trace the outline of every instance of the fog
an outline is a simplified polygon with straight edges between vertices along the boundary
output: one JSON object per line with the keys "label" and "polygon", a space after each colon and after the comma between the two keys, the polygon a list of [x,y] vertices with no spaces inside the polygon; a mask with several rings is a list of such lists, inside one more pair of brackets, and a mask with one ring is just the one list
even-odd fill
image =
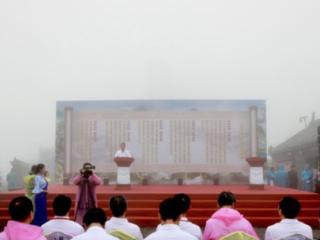
{"label": "fog", "polygon": [[299,122],[300,116],[310,116],[313,111],[320,117],[320,95],[318,94],[320,82],[320,2],[291,0],[247,1],[230,0],[226,1],[148,0],[141,1],[123,0],[90,1],[2,0],[0,4],[0,112],[0,147],[1,175],[9,168],[9,163],[15,156],[26,161],[38,161],[39,148],[54,148],[55,138],[55,105],[57,100],[160,99],[267,99],[267,119],[268,145],[276,145],[282,142],[304,127],[304,123]]}

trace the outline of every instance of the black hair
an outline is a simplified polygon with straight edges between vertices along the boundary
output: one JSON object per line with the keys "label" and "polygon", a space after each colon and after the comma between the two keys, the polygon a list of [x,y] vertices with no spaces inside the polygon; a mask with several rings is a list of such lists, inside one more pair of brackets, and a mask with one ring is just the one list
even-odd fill
{"label": "black hair", "polygon": [[45,165],[41,163],[37,165],[35,170],[35,174],[39,174],[41,171],[42,170],[45,168]]}
{"label": "black hair", "polygon": [[285,196],[279,203],[279,208],[281,211],[282,215],[286,218],[290,219],[294,219],[298,216],[299,212],[300,214],[301,206],[298,200],[292,197],[288,196]]}
{"label": "black hair", "polygon": [[228,191],[224,191],[220,193],[217,200],[219,207],[228,206],[229,206],[233,205],[236,201],[236,199],[233,193]]}
{"label": "black hair", "polygon": [[35,174],[37,169],[37,165],[32,165],[32,166],[29,173],[30,175]]}
{"label": "black hair", "polygon": [[181,211],[179,207],[179,202],[174,198],[167,198],[160,203],[159,207],[159,211],[161,218],[162,221],[171,220],[176,221],[178,220],[181,213]]}
{"label": "black hair", "polygon": [[126,212],[127,208],[127,202],[124,196],[120,195],[111,197],[109,202],[109,206],[113,216],[116,217],[121,217]]}
{"label": "black hair", "polygon": [[93,165],[89,162],[85,162],[83,165],[83,168],[85,168],[85,166],[89,165],[89,166]]}
{"label": "black hair", "polygon": [[53,210],[55,215],[58,216],[65,216],[70,210],[72,202],[70,197],[69,197],[65,195],[60,195],[56,196],[53,202]]}
{"label": "black hair", "polygon": [[22,197],[17,197],[11,200],[11,201],[9,204],[9,213],[11,217],[11,219],[17,221],[22,222],[26,220],[30,215],[33,211],[33,205],[30,199],[24,196],[20,196]]}
{"label": "black hair", "polygon": [[107,219],[105,212],[100,208],[90,208],[86,213],[83,218],[83,222],[87,227],[91,225],[93,223],[98,223],[104,226]]}
{"label": "black hair", "polygon": [[189,196],[188,195],[183,193],[179,193],[179,194],[174,195],[174,199],[175,199],[179,202],[180,208],[181,213],[186,214],[189,209],[191,204],[191,200]]}

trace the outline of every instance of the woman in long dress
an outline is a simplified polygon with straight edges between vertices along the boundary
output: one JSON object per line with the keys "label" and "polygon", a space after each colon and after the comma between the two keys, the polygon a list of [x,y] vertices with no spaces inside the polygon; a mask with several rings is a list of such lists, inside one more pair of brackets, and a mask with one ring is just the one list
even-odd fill
{"label": "woman in long dress", "polygon": [[302,187],[304,191],[308,191],[312,192],[313,190],[313,171],[310,167],[307,163],[301,173]]}
{"label": "woman in long dress", "polygon": [[36,195],[34,200],[35,206],[35,210],[33,222],[34,225],[40,226],[47,222],[48,218],[47,217],[47,194],[48,182],[45,177],[46,173],[45,165],[43,164],[38,164],[36,170],[36,175],[34,181],[35,186],[32,192]]}
{"label": "woman in long dress", "polygon": [[76,201],[75,221],[82,225],[84,214],[90,209],[94,207],[97,207],[97,200],[95,188],[99,185],[102,184],[102,179],[95,174],[93,170],[95,168],[89,163],[85,163],[82,168],[79,175],[73,178],[73,184],[77,185],[78,187],[78,191]]}

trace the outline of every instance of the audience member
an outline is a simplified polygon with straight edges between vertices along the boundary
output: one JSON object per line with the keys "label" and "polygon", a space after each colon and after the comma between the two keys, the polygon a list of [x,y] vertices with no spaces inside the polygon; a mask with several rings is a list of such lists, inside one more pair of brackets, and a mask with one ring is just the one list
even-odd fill
{"label": "audience member", "polygon": [[43,240],[47,239],[42,235],[42,230],[40,227],[36,226],[30,224],[33,218],[33,205],[30,199],[24,196],[15,198],[10,202],[9,207],[9,213],[12,220],[8,221],[8,222],[3,232],[0,233],[0,240]]}
{"label": "audience member", "polygon": [[272,225],[267,228],[265,234],[265,240],[272,240],[285,239],[289,237],[298,236],[298,235],[303,236],[309,239],[313,239],[313,235],[311,227],[299,221],[297,218],[301,208],[299,201],[292,197],[284,197],[279,204],[279,214],[282,220],[278,223]]}
{"label": "audience member", "polygon": [[291,167],[290,172],[289,170],[288,175],[289,187],[292,188],[297,189],[298,187],[298,181],[299,183],[298,177],[298,173],[294,164],[292,164]]}
{"label": "audience member", "polygon": [[74,240],[120,240],[110,235],[104,230],[104,226],[106,222],[107,219],[104,211],[100,208],[93,208],[88,210],[86,214],[84,215],[83,222],[86,229],[86,232],[79,235],[71,239]]}
{"label": "audience member", "polygon": [[110,220],[106,222],[105,227],[106,231],[111,234],[112,234],[112,232],[120,230],[127,234],[131,235],[138,240],[142,240],[143,238],[140,228],[136,224],[130,223],[126,217],[127,206],[127,202],[124,196],[119,195],[119,196],[112,196],[109,202],[109,207],[112,213],[112,216]]}
{"label": "audience member", "polygon": [[58,195],[53,202],[53,211],[55,215],[53,219],[41,226],[44,231],[44,234],[47,238],[49,240],[51,239],[68,240],[84,232],[83,227],[79,224],[75,222],[70,220],[69,214],[72,203],[70,197],[63,195]]}
{"label": "audience member", "polygon": [[203,236],[203,240],[215,240],[220,238],[226,235],[237,231],[241,231],[246,233],[258,239],[257,235],[250,222],[246,219],[235,209],[234,210],[236,200],[235,196],[230,192],[223,192],[219,194],[217,202],[219,209],[213,214],[209,220],[207,220]]}
{"label": "audience member", "polygon": [[[202,233],[201,229],[198,225],[194,224],[188,220],[187,215],[189,209],[191,204],[191,200],[189,196],[183,193],[182,193],[174,195],[176,196],[173,197],[179,202],[180,206],[181,215],[180,216],[179,226],[181,229],[182,230],[187,232],[198,238],[200,240],[202,239]],[[161,223],[159,226],[158,224],[157,230],[161,227]]]}
{"label": "audience member", "polygon": [[35,208],[35,213],[33,223],[35,225],[40,226],[46,222],[47,222],[48,218],[47,217],[47,194],[48,182],[45,176],[47,171],[44,164],[38,164],[36,168],[36,173],[34,186],[35,186],[32,192],[35,194],[34,202]]}
{"label": "audience member", "polygon": [[201,229],[198,225],[194,224],[188,220],[187,215],[188,212],[190,208],[191,202],[191,200],[189,196],[183,193],[179,193],[181,194],[177,194],[173,197],[178,201],[180,205],[181,215],[179,225],[182,230],[187,232],[193,235],[199,239],[201,240],[202,238],[202,233]]}
{"label": "audience member", "polygon": [[288,187],[288,174],[286,170],[284,165],[282,163],[278,168],[275,174],[275,185],[277,186],[284,187]]}
{"label": "audience member", "polygon": [[169,198],[164,200],[160,203],[159,210],[159,212],[162,224],[157,231],[156,231],[148,236],[145,240],[160,240],[164,239],[169,240],[196,240],[198,239],[194,236],[180,229],[179,225],[178,227],[181,212],[178,200],[173,198]]}
{"label": "audience member", "polygon": [[308,191],[313,191],[313,171],[307,163],[301,173],[302,186],[303,190]]}
{"label": "audience member", "polygon": [[267,184],[273,186],[275,185],[275,179],[276,175],[275,173],[275,169],[276,168],[272,167],[267,171],[266,175],[267,179]]}

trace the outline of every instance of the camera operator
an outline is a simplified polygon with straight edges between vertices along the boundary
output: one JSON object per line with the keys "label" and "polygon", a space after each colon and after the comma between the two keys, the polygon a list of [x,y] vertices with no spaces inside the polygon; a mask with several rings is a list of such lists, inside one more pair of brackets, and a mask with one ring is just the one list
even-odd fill
{"label": "camera operator", "polygon": [[78,191],[76,200],[75,217],[76,222],[82,224],[83,218],[83,217],[89,208],[90,209],[94,207],[97,207],[96,186],[102,184],[102,179],[95,174],[94,172],[95,166],[94,166],[90,163],[84,163],[79,175],[75,176],[73,179],[73,184],[78,185]]}

